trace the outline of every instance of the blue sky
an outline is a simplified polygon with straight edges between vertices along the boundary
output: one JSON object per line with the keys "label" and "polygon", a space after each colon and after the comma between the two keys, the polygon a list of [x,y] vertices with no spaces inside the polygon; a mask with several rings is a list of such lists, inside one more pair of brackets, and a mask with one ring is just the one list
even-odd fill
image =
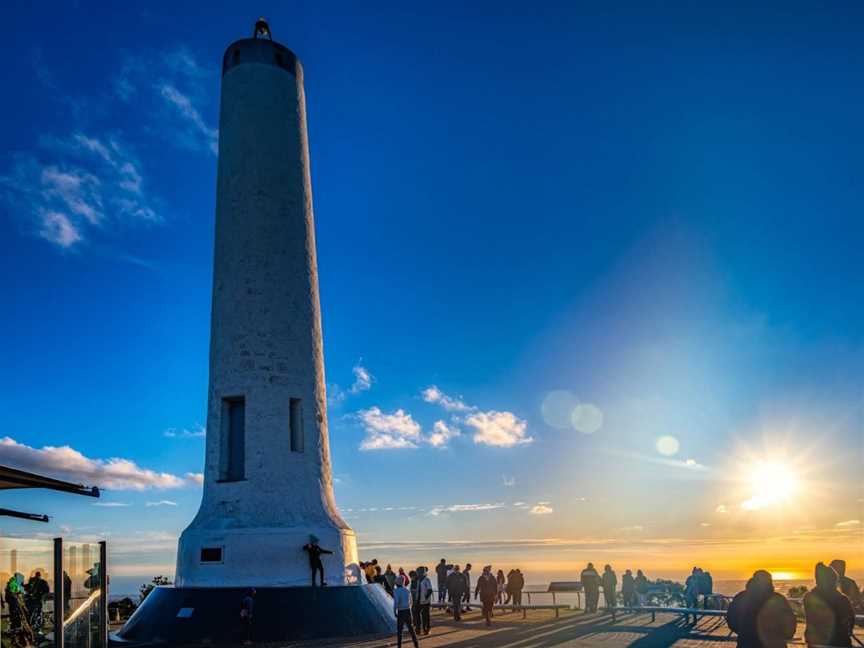
{"label": "blue sky", "polygon": [[[776,569],[806,569],[827,541],[864,572],[861,546],[864,364],[861,152],[864,148],[860,5],[784,3],[706,8],[694,4],[518,3],[261,3],[257,6],[80,2],[37,7],[7,3],[0,26],[5,100],[0,106],[0,231],[4,351],[0,371],[0,459],[112,486],[99,504],[40,494],[5,495],[9,503],[55,515],[49,534],[66,527],[71,537],[111,536],[121,573],[135,579],[173,564],[174,539],[196,511],[203,458],[220,61],[228,42],[248,35],[259,13],[270,20],[275,37],[300,55],[305,72],[337,501],[369,550],[407,562],[420,558],[411,541],[430,542],[428,562],[461,541],[544,575],[563,574],[590,558],[623,560],[634,551],[659,572],[675,574],[697,556],[717,554],[718,571],[734,576],[758,565],[742,564],[735,543],[748,542],[769,557],[795,533],[801,549],[777,560]],[[800,477],[793,493],[754,512],[743,505],[760,499],[746,473],[759,460],[787,466]],[[3,532],[32,533],[32,527],[4,521]],[[357,367],[372,377],[356,383]]]}

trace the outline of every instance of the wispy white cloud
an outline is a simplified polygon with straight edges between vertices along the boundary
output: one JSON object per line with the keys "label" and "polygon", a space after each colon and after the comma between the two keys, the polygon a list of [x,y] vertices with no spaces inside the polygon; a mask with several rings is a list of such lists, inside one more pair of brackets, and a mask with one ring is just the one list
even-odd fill
{"label": "wispy white cloud", "polygon": [[338,384],[335,383],[327,385],[327,402],[332,408],[340,405],[346,400],[346,393]]}
{"label": "wispy white cloud", "polygon": [[2,198],[37,236],[64,248],[71,248],[80,244],[91,234],[106,232],[110,225],[122,223],[151,224],[161,221],[151,202],[142,192],[143,179],[139,164],[130,151],[115,139],[101,139],[76,132],[64,138],[43,137],[34,151],[16,156],[10,169],[0,179]]}
{"label": "wispy white cloud", "polygon": [[452,397],[444,393],[437,386],[433,385],[420,392],[423,400],[429,403],[440,405],[441,407],[450,412],[467,412],[476,409],[468,405],[458,397]]}
{"label": "wispy white cloud", "polygon": [[477,412],[468,416],[465,420],[465,424],[474,430],[473,439],[475,443],[499,447],[510,447],[532,443],[534,438],[526,435],[527,427],[527,422],[517,417],[511,412],[490,410],[485,412]]}
{"label": "wispy white cloud", "polygon": [[502,484],[506,487],[511,487],[515,485],[516,481],[515,477],[506,475],[502,475]]}
{"label": "wispy white cloud", "polygon": [[719,514],[727,514],[729,511],[728,507],[724,504],[720,504],[715,508],[715,512]]}
{"label": "wispy white cloud", "polygon": [[167,506],[174,507],[178,506],[177,502],[171,500],[167,500],[163,499],[163,500],[156,501],[146,502],[146,507],[158,507]]}
{"label": "wispy white cloud", "polygon": [[37,224],[37,232],[40,237],[63,248],[70,248],[82,240],[82,235],[78,227],[72,223],[68,216],[64,213],[37,208],[34,212]]}
{"label": "wispy white cloud", "polygon": [[370,389],[375,379],[365,366],[358,364],[352,368],[355,379],[350,389],[351,394],[355,395]]}
{"label": "wispy white cloud", "polygon": [[421,396],[426,402],[438,405],[453,415],[452,420],[454,424],[462,424],[474,430],[472,440],[477,444],[505,447],[527,444],[533,442],[533,438],[526,435],[527,427],[527,422],[508,411],[499,411],[493,410],[481,411],[478,407],[468,404],[461,398],[448,395],[434,384],[421,391]]}
{"label": "wispy white cloud", "polygon": [[185,477],[187,481],[193,484],[199,485],[203,484],[204,478],[203,473],[186,472]]}
{"label": "wispy white cloud", "polygon": [[842,521],[835,524],[836,527],[843,528],[851,528],[856,527],[861,525],[861,521],[857,519],[852,519],[850,520]]}
{"label": "wispy white cloud", "polygon": [[383,412],[377,407],[372,407],[357,413],[357,417],[365,429],[366,435],[360,446],[360,450],[371,450],[416,448],[421,439],[421,426],[414,420],[410,414],[401,409],[389,414]]}
{"label": "wispy white cloud", "polygon": [[475,512],[495,510],[501,509],[505,507],[505,503],[485,503],[481,504],[463,504],[441,505],[433,507],[428,511],[428,515],[437,517],[445,513],[458,513]]}
{"label": "wispy white cloud", "polygon": [[107,508],[123,508],[132,506],[130,503],[115,501],[104,501],[100,502],[96,502],[92,504],[93,506]]}
{"label": "wispy white cloud", "polygon": [[460,435],[459,429],[440,420],[434,423],[432,433],[427,437],[426,442],[430,445],[437,448],[445,448],[451,439]]}
{"label": "wispy white cloud", "polygon": [[208,149],[214,154],[218,154],[218,131],[207,124],[196,107],[194,106],[190,97],[181,92],[170,83],[162,83],[159,88],[160,94],[167,102],[175,107],[181,117],[188,122],[199,136],[202,145]]}
{"label": "wispy white cloud", "polygon": [[93,459],[68,446],[48,446],[38,449],[22,444],[7,436],[0,440],[0,457],[3,463],[25,470],[52,475],[60,478],[113,490],[122,490],[173,489],[185,486],[188,482],[182,478],[167,472],[159,472],[141,467],[131,460],[121,458]]}
{"label": "wispy white cloud", "polygon": [[206,429],[198,423],[192,429],[180,428],[168,428],[163,432],[163,436],[167,438],[178,438],[182,439],[199,438],[204,438],[206,435]]}
{"label": "wispy white cloud", "polygon": [[533,515],[546,515],[554,513],[554,508],[548,503],[539,503],[530,508],[529,512]]}

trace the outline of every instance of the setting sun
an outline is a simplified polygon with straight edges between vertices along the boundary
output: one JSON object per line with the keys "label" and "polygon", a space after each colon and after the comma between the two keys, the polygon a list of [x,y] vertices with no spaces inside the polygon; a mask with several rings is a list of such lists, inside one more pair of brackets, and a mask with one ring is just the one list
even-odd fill
{"label": "setting sun", "polygon": [[791,466],[782,463],[761,461],[755,463],[752,467],[749,474],[750,497],[741,504],[745,510],[757,510],[774,505],[786,503],[795,495],[799,488],[799,480]]}

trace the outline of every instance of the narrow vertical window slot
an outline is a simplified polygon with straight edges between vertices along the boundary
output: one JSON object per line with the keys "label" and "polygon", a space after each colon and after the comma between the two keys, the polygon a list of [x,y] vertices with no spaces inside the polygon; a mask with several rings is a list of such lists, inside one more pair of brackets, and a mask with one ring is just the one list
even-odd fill
{"label": "narrow vertical window slot", "polygon": [[290,398],[290,413],[289,417],[290,435],[290,447],[292,452],[304,452],[304,436],[302,410],[302,400],[298,398]]}
{"label": "narrow vertical window slot", "polygon": [[220,480],[225,481],[239,481],[245,479],[245,398],[241,397],[224,398],[222,403],[221,438],[222,444],[220,456]]}

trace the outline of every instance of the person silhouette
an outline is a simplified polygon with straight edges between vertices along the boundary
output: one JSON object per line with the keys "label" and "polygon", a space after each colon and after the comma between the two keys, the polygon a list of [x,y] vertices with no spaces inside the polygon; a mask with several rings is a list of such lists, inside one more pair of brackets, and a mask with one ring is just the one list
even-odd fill
{"label": "person silhouette", "polygon": [[333,552],[319,547],[319,540],[315,535],[310,535],[308,544],[304,545],[303,550],[308,553],[312,579],[312,586],[315,587],[316,573],[320,573],[320,583],[322,587],[327,586],[324,577],[324,569],[321,557],[324,554],[332,554]]}
{"label": "person silhouette", "polygon": [[836,571],[820,562],[815,567],[816,587],[805,595],[803,600],[806,620],[805,640],[808,646],[829,646],[841,648],[852,646],[851,638],[855,623],[855,614],[849,597],[837,590],[839,576]]}
{"label": "person silhouette", "polygon": [[794,637],[797,621],[794,613],[785,597],[775,591],[771,574],[763,570],[757,570],[747,584],[745,590],[735,596],[727,611],[727,623],[730,629],[738,635],[737,640],[737,648],[779,648],[787,646],[787,642]]}

